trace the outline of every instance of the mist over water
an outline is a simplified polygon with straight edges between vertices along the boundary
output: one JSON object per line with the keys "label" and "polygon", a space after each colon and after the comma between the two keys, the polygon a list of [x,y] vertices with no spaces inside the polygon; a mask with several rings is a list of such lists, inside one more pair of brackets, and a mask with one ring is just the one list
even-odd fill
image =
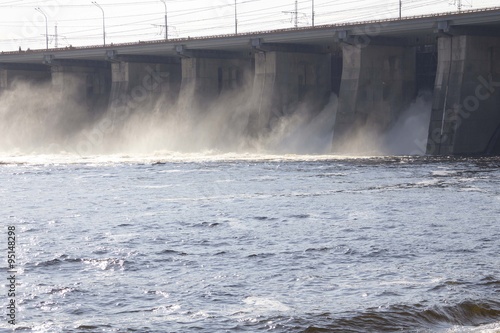
{"label": "mist over water", "polygon": [[71,98],[73,90],[66,90],[66,94],[58,93],[48,85],[33,85],[23,82],[16,82],[11,90],[5,91],[0,97],[0,131],[2,135],[0,146],[1,151],[42,152],[55,142],[69,147],[83,130],[92,126],[93,122],[93,113],[83,105],[79,104],[77,100]]}
{"label": "mist over water", "polygon": [[429,126],[432,108],[432,93],[429,91],[421,91],[414,102],[405,110],[393,125],[389,131],[383,135],[382,153],[386,155],[421,155],[425,154],[425,148],[427,143]]}
{"label": "mist over water", "polygon": [[369,121],[364,124],[352,129],[348,141],[337,147],[337,151],[341,153],[362,155],[369,156],[376,156],[381,155],[385,156],[404,155],[424,155],[426,152],[426,147],[428,136],[428,132],[432,108],[432,93],[429,91],[420,91],[414,101],[396,117],[387,130],[380,132],[380,129]]}
{"label": "mist over water", "polygon": [[[65,84],[64,89],[54,87],[50,84],[38,85],[17,81],[11,89],[0,94],[0,129],[2,136],[0,143],[0,151],[4,153],[31,154],[76,154],[81,156],[111,154],[152,154],[160,152],[198,153],[202,152],[274,154],[330,154],[338,100],[336,95],[332,94],[327,104],[320,110],[314,111],[313,103],[296,103],[278,115],[272,114],[268,123],[262,121],[262,110],[252,94],[252,87],[248,84],[240,90],[223,91],[217,99],[201,105],[193,102],[191,96],[184,96],[175,102],[165,97],[154,98],[133,107],[114,107],[112,101],[107,111],[99,112],[80,95],[77,82]],[[374,132],[368,124],[354,131],[351,140],[341,151],[353,155],[396,155],[423,154],[426,140],[431,108],[431,93],[421,93],[412,105],[403,112],[388,132],[382,134]]]}

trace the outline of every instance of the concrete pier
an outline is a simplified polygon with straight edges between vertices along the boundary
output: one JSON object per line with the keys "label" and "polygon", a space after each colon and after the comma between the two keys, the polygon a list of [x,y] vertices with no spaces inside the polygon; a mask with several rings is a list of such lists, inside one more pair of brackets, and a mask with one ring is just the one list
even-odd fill
{"label": "concrete pier", "polygon": [[272,51],[268,52],[258,52],[255,56],[255,73],[252,99],[254,106],[258,108],[258,128],[267,128],[271,122],[294,111],[298,108],[301,103],[312,113],[317,112],[326,104],[331,93],[331,67],[330,54],[299,53]]}
{"label": "concrete pier", "polygon": [[65,98],[68,98],[79,105],[84,106],[91,112],[96,113],[103,112],[107,106],[109,97],[110,87],[110,65],[104,61],[85,61],[63,60],[57,60],[53,59],[46,63],[51,67],[51,79],[53,92],[59,94]]}
{"label": "concrete pier", "polygon": [[127,107],[131,109],[136,109],[158,101],[162,98],[162,102],[173,104],[176,102],[179,93],[181,81],[181,64],[179,59],[171,57],[154,57],[138,56],[116,55],[112,52],[108,52],[108,59],[111,63],[111,80],[110,107]]}
{"label": "concrete pier", "polygon": [[340,149],[347,142],[352,139],[355,130],[368,130],[377,133],[382,133],[396,120],[399,115],[412,100],[416,93],[415,57],[416,52],[414,47],[369,45],[365,47],[343,43],[342,47],[343,55],[343,68],[339,99],[339,107],[336,120],[334,134],[334,149]]}
{"label": "concrete pier", "polygon": [[498,152],[498,134],[500,130],[500,37],[460,35],[458,36],[443,36],[438,39],[438,52],[439,56],[432,112],[427,149],[427,153],[435,155],[464,154],[481,154]]}
{"label": "concrete pier", "polygon": [[222,94],[241,89],[249,82],[253,68],[253,62],[251,56],[236,54],[215,52],[212,54],[207,52],[193,53],[186,51],[178,51],[182,57],[182,81],[179,98],[180,106],[183,109],[190,108],[199,109],[203,109],[208,106]]}

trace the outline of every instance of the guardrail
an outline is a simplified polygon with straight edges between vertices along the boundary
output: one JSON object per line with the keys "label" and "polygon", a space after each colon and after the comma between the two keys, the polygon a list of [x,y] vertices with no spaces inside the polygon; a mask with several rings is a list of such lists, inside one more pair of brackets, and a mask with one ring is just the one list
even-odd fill
{"label": "guardrail", "polygon": [[162,40],[145,41],[111,44],[106,46],[100,45],[96,45],[73,47],[71,46],[63,48],[41,49],[18,51],[0,52],[0,55],[17,55],[37,53],[46,53],[73,50],[103,49],[104,50],[117,47],[135,46],[142,45],[171,44],[176,45],[185,42],[196,40],[208,40],[259,36],[263,36],[273,34],[300,31],[312,31],[361,26],[371,24],[381,24],[402,21],[409,21],[430,18],[444,18],[461,16],[474,13],[489,12],[500,11],[500,6],[469,10],[457,12],[450,12],[435,14],[430,14],[397,18],[364,21],[322,25],[313,27],[302,27],[250,32],[248,33],[215,35],[194,37],[181,38]]}

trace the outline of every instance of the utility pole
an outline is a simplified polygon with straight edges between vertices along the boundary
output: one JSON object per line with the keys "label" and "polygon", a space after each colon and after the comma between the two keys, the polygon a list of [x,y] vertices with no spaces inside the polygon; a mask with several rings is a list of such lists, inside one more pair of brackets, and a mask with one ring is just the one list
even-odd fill
{"label": "utility pole", "polygon": [[234,4],[235,11],[235,15],[234,13],[235,19],[235,32],[236,36],[238,34],[237,25],[238,21],[237,20],[237,0],[235,0],[235,6]]}
{"label": "utility pole", "polygon": [[159,1],[163,2],[165,9],[165,13],[164,17],[165,21],[165,40],[168,40],[168,22],[167,7],[166,0],[161,0]]}
{"label": "utility pole", "polygon": [[295,13],[294,11],[295,15],[295,28],[298,28],[298,0],[295,0]]}
{"label": "utility pole", "polygon": [[449,5],[455,5],[457,6],[457,10],[460,12],[461,11],[463,6],[462,1],[463,0],[454,0],[449,2]]}
{"label": "utility pole", "polygon": [[402,0],[399,0],[399,19],[403,18],[402,17]]}
{"label": "utility pole", "polygon": [[457,7],[458,12],[461,12],[464,7],[472,7],[472,1],[454,0],[453,3],[453,5],[456,5]]}
{"label": "utility pole", "polygon": [[58,34],[57,23],[55,26],[55,48],[58,48]]}
{"label": "utility pole", "polygon": [[105,16],[103,8],[95,1],[93,1],[92,4],[93,4],[97,7],[102,11],[103,21],[103,43],[104,47],[106,46],[105,29]]}
{"label": "utility pole", "polygon": [[[299,20],[298,1],[299,0],[295,0],[295,10],[293,11],[284,11],[281,13],[288,14],[293,14],[292,19],[294,22],[294,27],[297,28],[298,28]],[[313,19],[313,26],[314,24],[314,17]],[[314,8],[313,9],[313,16],[314,14]],[[314,7],[314,3],[313,6]],[[293,17],[294,15],[294,19]]]}
{"label": "utility pole", "polygon": [[45,17],[46,25],[46,34],[45,32],[46,40],[46,49],[48,50],[49,46],[48,48],[48,19],[46,15],[42,9],[38,7],[34,9],[39,12]]}
{"label": "utility pole", "polygon": [[315,26],[314,21],[315,17],[314,4],[314,0],[312,0],[312,27],[314,27]]}

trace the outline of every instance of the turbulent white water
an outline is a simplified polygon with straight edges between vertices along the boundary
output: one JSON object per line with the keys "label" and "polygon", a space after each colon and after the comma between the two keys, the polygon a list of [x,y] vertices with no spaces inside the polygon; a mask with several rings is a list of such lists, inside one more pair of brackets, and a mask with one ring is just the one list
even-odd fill
{"label": "turbulent white water", "polygon": [[[153,155],[157,152],[171,152],[194,153],[213,151],[220,153],[283,154],[330,154],[338,103],[336,95],[332,94],[328,103],[320,110],[313,110],[312,103],[304,102],[291,105],[280,115],[272,115],[268,125],[262,118],[261,111],[251,92],[249,85],[239,91],[226,92],[209,104],[201,106],[192,103],[191,96],[175,101],[171,101],[160,98],[145,104],[138,104],[133,107],[111,107],[107,110],[100,111],[78,99],[78,85],[69,82],[62,93],[51,86],[41,85],[36,86],[19,82],[0,96],[0,152],[11,154],[42,155],[46,154],[101,155],[127,154],[132,155]],[[346,148],[340,150],[349,154],[372,155],[424,155],[431,108],[430,94],[422,92],[408,109],[404,110],[387,133],[374,133],[368,124],[363,128],[356,129]],[[261,128],[256,128],[256,123],[261,123]]]}

